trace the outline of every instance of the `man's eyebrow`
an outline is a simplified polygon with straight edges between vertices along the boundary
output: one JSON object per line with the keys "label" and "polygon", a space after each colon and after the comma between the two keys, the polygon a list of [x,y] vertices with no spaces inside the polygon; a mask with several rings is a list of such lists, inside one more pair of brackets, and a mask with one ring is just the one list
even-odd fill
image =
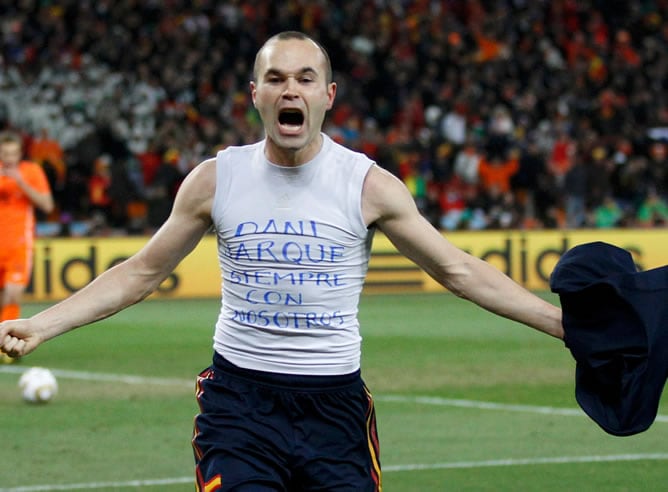
{"label": "man's eyebrow", "polygon": [[[294,73],[299,74],[297,75],[310,74],[317,75],[318,73],[316,69],[308,66],[306,66]],[[285,73],[284,71],[274,68],[268,68],[265,72],[264,76],[277,75],[284,75]]]}

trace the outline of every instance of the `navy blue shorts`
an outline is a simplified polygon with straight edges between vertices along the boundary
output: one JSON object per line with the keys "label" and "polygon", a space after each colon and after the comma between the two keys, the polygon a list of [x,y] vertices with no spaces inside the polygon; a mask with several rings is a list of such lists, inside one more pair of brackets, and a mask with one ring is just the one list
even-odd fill
{"label": "navy blue shorts", "polygon": [[298,376],[263,372],[239,368],[215,353],[212,365],[199,375],[196,392],[200,410],[195,420],[193,440],[198,491],[275,492],[279,491],[378,492],[382,490],[376,422],[373,400],[358,372],[341,376]]}

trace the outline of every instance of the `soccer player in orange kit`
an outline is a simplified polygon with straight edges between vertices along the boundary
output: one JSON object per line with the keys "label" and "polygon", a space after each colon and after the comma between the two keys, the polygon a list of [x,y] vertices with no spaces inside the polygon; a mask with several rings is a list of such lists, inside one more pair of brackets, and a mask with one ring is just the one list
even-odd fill
{"label": "soccer player in orange kit", "polygon": [[[48,214],[54,209],[54,201],[46,175],[41,166],[33,162],[22,160],[23,148],[21,136],[14,132],[6,131],[0,134],[0,312],[0,321],[19,318],[21,298],[30,279],[32,265],[35,231],[35,208]],[[10,363],[15,360],[5,354],[0,353],[0,361]]]}

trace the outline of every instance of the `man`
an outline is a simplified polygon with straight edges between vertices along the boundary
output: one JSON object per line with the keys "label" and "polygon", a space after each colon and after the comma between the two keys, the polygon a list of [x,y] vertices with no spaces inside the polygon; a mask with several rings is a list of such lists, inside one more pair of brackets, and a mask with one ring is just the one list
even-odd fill
{"label": "man", "polygon": [[[15,319],[20,317],[20,305],[22,297],[31,275],[35,225],[35,207],[46,213],[53,211],[54,203],[47,177],[41,166],[33,162],[22,160],[23,152],[21,136],[13,132],[6,131],[0,134],[0,232],[2,236],[0,243],[0,321]],[[0,361],[11,364],[15,359],[0,352]]]}
{"label": "man", "polygon": [[561,339],[561,310],[526,291],[492,266],[454,247],[420,215],[409,192],[399,180],[363,156],[334,143],[320,131],[326,113],[332,106],[337,92],[328,55],[320,45],[299,32],[285,32],[270,38],[257,54],[250,88],[254,104],[264,123],[266,139],[250,146],[231,147],[199,165],[188,175],[177,194],[171,216],[137,254],[106,272],[71,297],[28,319],[0,324],[0,347],[14,355],[24,355],[52,337],[111,315],[149,295],[193,248],[212,225],[216,232],[223,279],[222,307],[214,335],[214,363],[198,377],[197,396],[201,411],[196,419],[193,439],[198,490],[276,491],[280,490],[382,491],[373,401],[360,376],[360,340],[356,309],[367,269],[373,230],[382,229],[400,250],[451,291],[495,312]]}

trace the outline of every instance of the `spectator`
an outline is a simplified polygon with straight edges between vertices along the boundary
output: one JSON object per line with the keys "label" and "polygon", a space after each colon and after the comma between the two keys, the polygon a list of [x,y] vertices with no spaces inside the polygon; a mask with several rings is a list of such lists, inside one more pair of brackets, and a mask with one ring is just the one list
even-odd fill
{"label": "spectator", "polygon": [[503,229],[520,228],[522,215],[520,208],[515,200],[515,196],[510,190],[503,192],[497,187],[491,187],[485,197],[486,202],[484,207],[487,212],[487,223],[486,228],[491,229]]}
{"label": "spectator", "polygon": [[592,225],[597,228],[611,228],[616,227],[620,224],[624,214],[622,210],[611,195],[606,195],[600,205],[596,206],[594,210],[593,209]]}
{"label": "spectator", "polygon": [[480,161],[478,167],[478,172],[480,180],[480,188],[483,193],[488,192],[493,189],[501,193],[505,193],[511,190],[511,179],[516,174],[519,169],[518,151],[512,150],[507,156],[496,153],[491,154],[488,152]]}
{"label": "spectator", "polygon": [[154,231],[162,225],[171,212],[173,200],[183,177],[182,173],[178,170],[178,164],[180,156],[178,150],[174,149],[168,149],[163,156],[162,162],[158,168],[153,179],[147,188],[147,199],[148,211],[147,224],[150,231]]}
{"label": "spectator", "polygon": [[614,164],[610,158],[607,148],[601,145],[597,145],[591,152],[590,160],[587,164],[587,182],[588,188],[587,195],[591,206],[595,208],[600,205],[610,197],[612,192],[612,176],[614,168]]}
{"label": "spectator", "polygon": [[568,134],[564,128],[560,128],[557,132],[556,139],[552,148],[547,164],[549,172],[554,176],[555,182],[560,189],[564,188],[566,176],[573,165],[576,158],[576,146],[575,142]]}
{"label": "spectator", "polygon": [[482,156],[474,142],[470,139],[458,152],[455,158],[454,167],[454,174],[458,176],[463,182],[469,185],[477,185],[479,182],[479,167]]}
{"label": "spectator", "polygon": [[668,226],[668,202],[658,194],[655,188],[650,187],[645,198],[640,205],[636,217],[636,224],[641,227],[649,228],[652,227],[664,227]]}
{"label": "spectator", "polygon": [[651,173],[648,167],[648,160],[646,156],[642,155],[633,155],[623,166],[617,166],[616,178],[615,182],[616,186],[615,194],[621,202],[623,208],[629,210],[636,210],[644,200],[652,186],[652,178]]}
{"label": "spectator", "polygon": [[104,154],[96,159],[93,165],[93,172],[88,181],[88,212],[96,221],[101,227],[110,224],[112,200],[109,191],[111,184],[111,156]]}
{"label": "spectator", "polygon": [[545,164],[545,160],[534,138],[528,138],[524,149],[520,153],[518,171],[511,178],[510,183],[512,191],[516,194],[517,202],[526,210],[530,210],[535,217],[534,212],[536,208],[536,195],[541,193],[540,186],[540,177],[546,174]]}
{"label": "spectator", "polygon": [[649,154],[649,168],[652,181],[657,188],[657,192],[662,193],[668,193],[668,144],[663,141],[658,141],[650,143]]}
{"label": "spectator", "polygon": [[439,197],[440,211],[439,226],[444,230],[456,230],[465,226],[469,215],[468,205],[475,193],[475,187],[462,180],[460,176],[454,174],[442,187]]}
{"label": "spectator", "polygon": [[589,180],[587,168],[578,156],[563,178],[563,182],[561,187],[559,187],[559,193],[563,192],[565,203],[566,223],[567,227],[575,229],[585,226],[587,222],[587,218],[589,187]]}
{"label": "spectator", "polygon": [[467,108],[465,102],[461,101],[457,101],[454,105],[451,111],[446,113],[441,122],[441,136],[447,141],[459,147],[465,143],[467,136]]}

